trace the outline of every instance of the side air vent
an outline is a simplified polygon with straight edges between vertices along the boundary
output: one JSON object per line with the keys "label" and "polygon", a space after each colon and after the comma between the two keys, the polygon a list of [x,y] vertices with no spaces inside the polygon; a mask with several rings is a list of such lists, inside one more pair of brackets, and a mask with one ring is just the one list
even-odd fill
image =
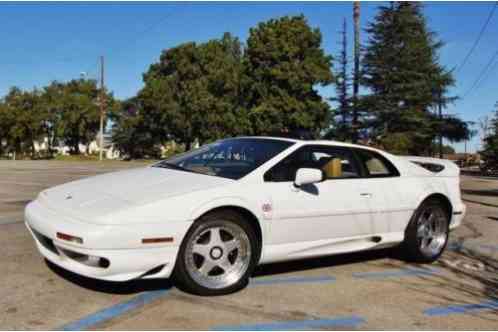
{"label": "side air vent", "polygon": [[412,163],[413,163],[424,168],[429,171],[433,172],[434,173],[438,173],[444,170],[445,168],[444,166],[439,164],[433,163],[424,162],[412,161]]}
{"label": "side air vent", "polygon": [[382,238],[379,236],[373,236],[371,239],[372,242],[378,243],[382,241]]}

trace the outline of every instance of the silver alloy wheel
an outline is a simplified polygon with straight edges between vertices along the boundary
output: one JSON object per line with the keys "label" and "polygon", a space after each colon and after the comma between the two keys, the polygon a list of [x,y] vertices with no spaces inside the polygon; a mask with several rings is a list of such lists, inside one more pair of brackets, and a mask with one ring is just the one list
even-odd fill
{"label": "silver alloy wheel", "polygon": [[246,272],[250,264],[251,258],[251,246],[249,238],[244,230],[239,226],[231,222],[222,222],[218,225],[205,228],[201,227],[191,236],[186,248],[185,262],[186,269],[191,278],[201,286],[212,289],[218,289],[228,287],[239,281]]}
{"label": "silver alloy wheel", "polygon": [[445,212],[440,208],[432,206],[426,208],[420,215],[417,224],[417,241],[420,249],[423,254],[428,257],[432,257],[438,255],[444,247],[447,239],[448,223]]}

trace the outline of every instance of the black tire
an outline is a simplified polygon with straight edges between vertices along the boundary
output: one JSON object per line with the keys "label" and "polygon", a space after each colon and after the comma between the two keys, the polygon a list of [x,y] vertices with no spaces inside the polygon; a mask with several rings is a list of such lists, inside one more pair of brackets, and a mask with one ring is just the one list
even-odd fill
{"label": "black tire", "polygon": [[[410,221],[405,231],[405,238],[401,246],[402,254],[406,260],[418,263],[431,263],[437,260],[443,253],[448,241],[449,231],[449,223],[450,219],[449,212],[445,204],[438,199],[433,199],[429,198],[423,202],[415,212]],[[440,213],[441,220],[438,224],[442,228],[439,239],[438,237],[439,244],[435,244],[437,249],[431,252],[422,249],[421,239],[418,235],[419,227],[422,222],[427,219],[424,214],[431,213],[427,211],[437,211],[439,217]]]}
{"label": "black tire", "polygon": [[[186,292],[198,295],[206,296],[223,295],[235,292],[246,287],[259,259],[261,246],[253,228],[243,216],[236,212],[228,209],[205,214],[193,224],[187,233],[180,247],[173,273],[173,279],[177,287]],[[244,274],[235,282],[226,287],[218,288],[214,288],[206,287],[195,280],[189,272],[187,265],[187,249],[190,242],[195,240],[195,236],[205,231],[213,228],[231,226],[227,224],[233,224],[241,228],[249,240],[250,250],[250,256],[248,259],[248,267]]]}

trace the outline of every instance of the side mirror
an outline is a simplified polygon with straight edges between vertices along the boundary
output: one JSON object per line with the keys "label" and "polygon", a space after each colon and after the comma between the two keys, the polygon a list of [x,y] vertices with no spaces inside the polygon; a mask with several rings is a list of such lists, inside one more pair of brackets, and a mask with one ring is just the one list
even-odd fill
{"label": "side mirror", "polygon": [[298,187],[309,184],[321,182],[323,179],[323,174],[321,170],[310,168],[301,168],[297,170],[294,182],[294,186]]}

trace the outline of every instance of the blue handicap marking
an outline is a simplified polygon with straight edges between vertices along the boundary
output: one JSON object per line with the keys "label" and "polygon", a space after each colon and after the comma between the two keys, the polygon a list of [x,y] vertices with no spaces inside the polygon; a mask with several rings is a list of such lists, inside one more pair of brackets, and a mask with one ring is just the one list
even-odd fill
{"label": "blue handicap marking", "polygon": [[394,269],[376,272],[361,272],[353,273],[353,277],[357,278],[366,279],[381,279],[393,277],[414,276],[418,276],[433,275],[438,273],[442,270],[433,267],[425,268],[407,267],[409,268]]}
{"label": "blue handicap marking", "polygon": [[155,291],[150,291],[142,293],[134,297],[129,300],[112,306],[87,316],[58,328],[57,330],[73,331],[76,330],[85,330],[95,325],[109,320],[119,316],[127,312],[142,306],[159,298],[167,294],[168,290],[159,290]]}
{"label": "blue handicap marking", "polygon": [[452,314],[462,314],[470,312],[485,310],[491,309],[498,310],[498,298],[497,300],[493,300],[472,304],[465,304],[445,306],[439,307],[435,307],[424,310],[424,314],[430,316],[444,316]]}
{"label": "blue handicap marking", "polygon": [[253,278],[249,281],[251,286],[261,285],[276,284],[284,284],[307,283],[328,283],[333,282],[337,279],[331,276],[292,276],[288,277],[282,277],[260,278]]}
{"label": "blue handicap marking", "polygon": [[460,242],[451,242],[447,245],[447,249],[450,250],[455,251],[459,251],[463,249],[463,244]]}
{"label": "blue handicap marking", "polygon": [[356,316],[351,316],[349,317],[344,317],[321,319],[316,319],[297,321],[290,321],[256,324],[236,325],[218,326],[213,328],[213,330],[222,331],[261,331],[284,330],[301,330],[309,328],[332,327],[354,327],[365,322],[363,318]]}
{"label": "blue handicap marking", "polygon": [[479,245],[479,247],[483,249],[487,249],[491,251],[498,251],[498,245],[491,245],[487,244],[489,245]]}

